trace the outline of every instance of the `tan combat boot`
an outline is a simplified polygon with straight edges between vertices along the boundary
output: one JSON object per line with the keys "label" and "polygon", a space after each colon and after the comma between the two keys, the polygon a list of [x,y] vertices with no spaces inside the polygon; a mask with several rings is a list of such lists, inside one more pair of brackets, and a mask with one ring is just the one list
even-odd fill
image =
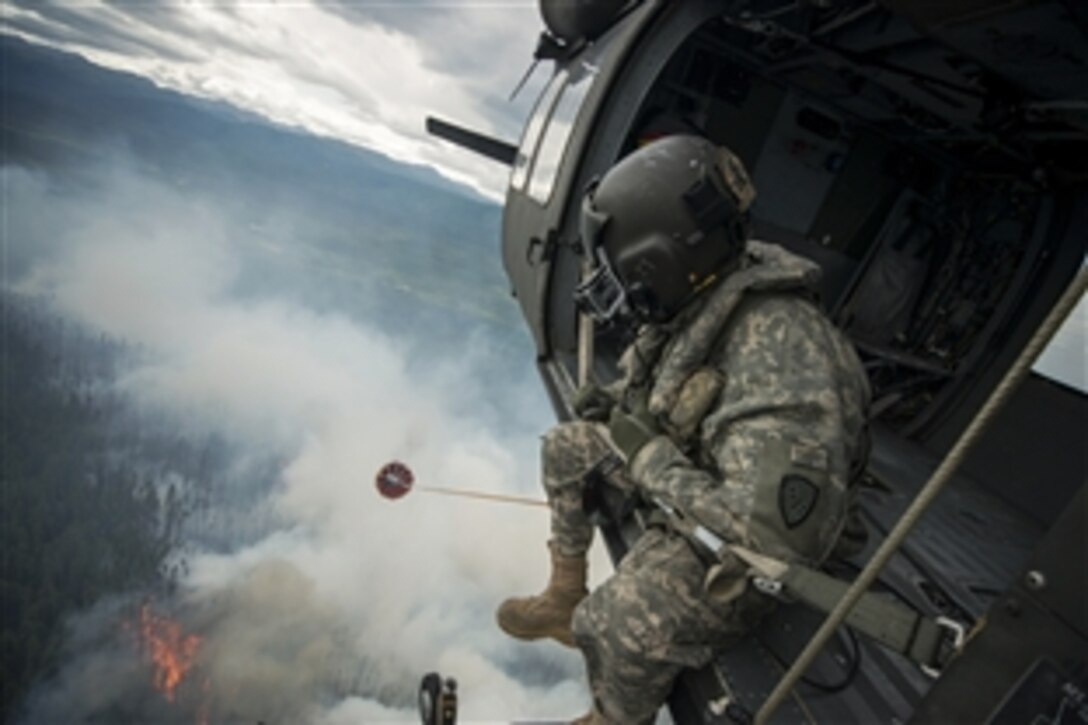
{"label": "tan combat boot", "polygon": [[559,553],[553,541],[549,543],[552,567],[549,583],[543,592],[535,596],[508,599],[502,602],[495,615],[500,628],[513,637],[525,640],[533,640],[550,637],[569,647],[575,647],[571,630],[571,621],[574,608],[587,595],[586,580],[587,561],[585,556],[565,556]]}

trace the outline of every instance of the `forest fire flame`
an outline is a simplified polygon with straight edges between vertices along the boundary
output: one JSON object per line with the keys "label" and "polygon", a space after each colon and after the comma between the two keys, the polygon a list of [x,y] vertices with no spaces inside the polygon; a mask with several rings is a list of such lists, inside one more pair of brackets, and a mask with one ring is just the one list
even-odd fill
{"label": "forest fire flame", "polygon": [[142,648],[154,667],[153,682],[155,688],[167,702],[174,703],[177,689],[195,663],[202,638],[193,634],[184,634],[179,623],[168,618],[155,613],[147,603],[140,607],[138,633]]}

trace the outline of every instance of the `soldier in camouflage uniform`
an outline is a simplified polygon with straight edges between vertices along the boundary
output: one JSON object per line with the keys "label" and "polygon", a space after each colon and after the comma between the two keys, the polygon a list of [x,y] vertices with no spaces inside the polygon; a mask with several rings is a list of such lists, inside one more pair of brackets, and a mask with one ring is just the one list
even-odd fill
{"label": "soldier in camouflage uniform", "polygon": [[651,723],[681,668],[706,665],[716,651],[744,636],[772,606],[770,601],[748,584],[747,567],[728,553],[714,560],[675,525],[650,526],[621,562],[615,574],[587,597],[584,560],[594,532],[582,504],[588,471],[617,452],[626,463],[621,479],[646,501],[664,504],[730,542],[782,560],[819,564],[841,540],[853,497],[852,482],[867,453],[865,427],[870,388],[855,352],[814,303],[819,267],[776,246],[747,240],[743,217],[755,193],[737,157],[697,137],[676,136],[658,140],[622,160],[587,194],[583,206],[583,240],[595,253],[597,271],[579,288],[580,303],[602,321],[634,321],[639,332],[620,359],[621,378],[603,391],[583,391],[578,406],[586,419],[555,426],[543,439],[543,480],[552,511],[552,578],[542,595],[504,601],[498,611],[499,626],[517,638],[551,637],[582,649],[595,705],[583,722]]}

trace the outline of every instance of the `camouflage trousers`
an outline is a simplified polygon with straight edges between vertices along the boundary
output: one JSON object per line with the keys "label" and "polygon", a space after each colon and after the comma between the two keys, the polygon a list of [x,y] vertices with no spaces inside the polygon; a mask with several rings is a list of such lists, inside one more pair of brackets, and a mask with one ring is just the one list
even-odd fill
{"label": "camouflage trousers", "polygon": [[[676,676],[686,667],[698,668],[710,661],[715,652],[741,639],[773,605],[769,600],[748,587],[732,598],[712,600],[703,588],[707,567],[684,538],[669,530],[650,528],[621,561],[616,572],[576,607],[572,627],[575,640],[585,659],[589,681],[597,709],[610,722],[628,724],[651,722],[671,691]],[[582,506],[584,475],[611,450],[600,427],[592,423],[574,422],[557,425],[545,435],[543,449],[544,484],[551,507],[553,541],[563,555],[578,555],[587,552],[594,530]],[[743,576],[744,567],[737,565],[738,578]]]}
{"label": "camouflage trousers", "polygon": [[598,424],[582,421],[556,425],[544,435],[542,445],[542,481],[551,511],[551,526],[552,542],[563,556],[581,556],[587,552],[591,544],[594,530],[584,508],[585,476],[591,469],[613,452],[607,440],[607,430]]}

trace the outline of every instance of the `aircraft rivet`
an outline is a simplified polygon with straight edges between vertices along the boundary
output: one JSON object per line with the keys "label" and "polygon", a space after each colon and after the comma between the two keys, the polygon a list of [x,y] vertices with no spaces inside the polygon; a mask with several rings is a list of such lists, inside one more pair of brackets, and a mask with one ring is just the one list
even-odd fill
{"label": "aircraft rivet", "polygon": [[1036,570],[1032,570],[1027,573],[1025,581],[1028,588],[1034,591],[1038,591],[1043,589],[1047,583],[1045,575],[1040,571]]}

